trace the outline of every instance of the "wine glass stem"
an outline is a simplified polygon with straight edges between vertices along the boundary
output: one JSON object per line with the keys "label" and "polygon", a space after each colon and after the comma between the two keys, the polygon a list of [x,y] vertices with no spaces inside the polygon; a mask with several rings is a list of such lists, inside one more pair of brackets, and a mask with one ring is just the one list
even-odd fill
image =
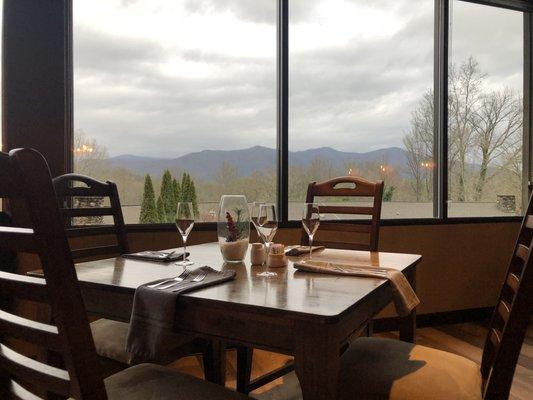
{"label": "wine glass stem", "polygon": [[182,236],[184,248],[183,257],[183,261],[187,261],[187,253],[186,249],[187,237],[188,239],[187,235],[184,235]]}
{"label": "wine glass stem", "polygon": [[312,256],[312,249],[313,235],[309,235],[309,257],[311,260]]}
{"label": "wine glass stem", "polygon": [[265,239],[266,256],[265,255],[264,269],[265,273],[268,269],[268,257],[269,255],[271,242],[270,242],[266,240]]}

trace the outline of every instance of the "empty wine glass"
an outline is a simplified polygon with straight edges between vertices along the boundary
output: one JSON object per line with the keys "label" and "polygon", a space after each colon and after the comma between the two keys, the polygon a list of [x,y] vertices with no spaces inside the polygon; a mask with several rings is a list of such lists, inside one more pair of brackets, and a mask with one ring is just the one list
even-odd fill
{"label": "empty wine glass", "polygon": [[194,262],[188,260],[187,256],[186,245],[187,240],[188,236],[192,229],[194,225],[194,217],[193,204],[190,202],[179,202],[177,206],[177,211],[175,220],[178,230],[182,237],[183,241],[184,248],[183,253],[183,260],[176,263],[176,265],[183,266],[189,266],[194,264]]}
{"label": "empty wine glass", "polygon": [[[277,231],[278,223],[276,209],[275,205],[271,204],[261,204],[259,207],[259,212],[256,227],[265,245],[266,249],[266,260],[268,260],[268,256],[270,251],[270,247],[273,239]],[[265,270],[257,276],[263,276],[267,277],[272,276],[276,276],[276,273],[267,271],[267,263],[265,260]]]}
{"label": "empty wine glass", "polygon": [[317,204],[313,203],[305,203],[302,214],[302,225],[304,229],[308,235],[309,239],[309,257],[311,260],[312,254],[312,247],[313,237],[317,230],[320,224],[320,219],[319,208]]}
{"label": "empty wine glass", "polygon": [[258,222],[260,207],[263,203],[258,202],[254,202],[249,204],[250,217],[253,224],[257,232],[260,237],[262,240],[259,230]]}

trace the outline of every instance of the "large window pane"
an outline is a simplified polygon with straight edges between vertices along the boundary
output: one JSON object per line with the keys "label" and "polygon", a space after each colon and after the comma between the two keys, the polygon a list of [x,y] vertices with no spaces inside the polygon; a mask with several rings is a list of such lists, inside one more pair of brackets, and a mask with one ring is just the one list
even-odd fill
{"label": "large window pane", "polygon": [[449,98],[449,217],[467,217],[504,216],[520,214],[522,206],[522,169],[523,107],[523,13],[453,0],[451,4]]}
{"label": "large window pane", "polygon": [[[213,220],[221,194],[245,194],[249,201],[275,201],[276,91],[276,1],[210,0],[141,0],[137,1],[109,0],[75,0],[74,5],[74,44],[75,170],[102,180],[114,180],[118,185],[127,223],[157,222],[153,217],[140,219],[142,202],[149,209],[156,207],[162,186],[169,187],[176,178],[182,193],[173,199],[162,197],[159,209],[171,207],[176,198],[196,198],[198,205],[198,219],[204,221]],[[162,184],[164,172],[168,170],[170,174],[169,184]],[[146,178],[149,174],[155,192],[152,197]]]}
{"label": "large window pane", "polygon": [[[373,180],[383,179],[386,183],[382,216],[386,218],[416,218],[433,216],[433,86],[434,0],[371,1],[355,0],[291,0],[290,5],[290,57],[289,196],[290,200],[289,217],[297,220],[300,216],[299,206],[304,199],[308,183],[350,174]],[[354,199],[341,199],[348,203]]]}

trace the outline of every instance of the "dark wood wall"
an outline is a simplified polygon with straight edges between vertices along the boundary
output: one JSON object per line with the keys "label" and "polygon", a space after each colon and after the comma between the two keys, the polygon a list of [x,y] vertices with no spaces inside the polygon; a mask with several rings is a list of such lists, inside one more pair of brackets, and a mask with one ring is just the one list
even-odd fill
{"label": "dark wood wall", "polygon": [[19,147],[32,147],[42,152],[48,161],[54,176],[66,172],[69,168],[71,160],[72,114],[71,78],[72,74],[71,29],[71,0],[3,0],[2,105],[2,143],[4,152]]}

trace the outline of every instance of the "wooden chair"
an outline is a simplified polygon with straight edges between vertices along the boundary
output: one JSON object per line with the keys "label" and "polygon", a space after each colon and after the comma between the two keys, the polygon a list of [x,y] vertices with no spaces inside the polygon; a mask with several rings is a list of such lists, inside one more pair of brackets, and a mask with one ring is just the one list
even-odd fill
{"label": "wooden chair", "polygon": [[[90,258],[106,258],[129,252],[129,247],[121,205],[116,184],[109,181],[104,183],[83,175],[73,174],[64,174],[53,179],[53,184],[59,204],[67,236],[70,240],[71,255],[75,262]],[[132,355],[126,352],[126,340],[129,329],[129,323],[101,318],[90,324],[97,352],[102,358],[102,366],[107,376],[133,365]],[[78,238],[90,238],[95,239],[104,236],[111,239],[115,243],[81,248],[75,248],[74,241]],[[104,224],[103,220],[98,224],[77,224],[81,218],[102,218],[111,216],[112,224]],[[97,203],[92,207],[86,207],[92,202]],[[104,202],[109,202],[109,207],[104,207]],[[81,204],[83,207],[75,207]]]}
{"label": "wooden chair", "polygon": [[[313,182],[309,184],[305,203],[315,203],[317,197],[349,197],[353,198],[364,197],[371,198],[372,206],[351,206],[341,205],[319,205],[319,214],[340,214],[370,216],[370,221],[364,221],[357,223],[320,222],[319,231],[327,231],[344,232],[348,234],[361,234],[365,236],[364,241],[353,240],[344,242],[336,241],[314,241],[313,245],[322,245],[330,248],[373,251],[377,251],[378,247],[382,197],[384,183],[381,181],[374,183],[356,177],[346,176],[319,183]],[[251,365],[253,356],[253,348],[240,349],[238,356],[241,361],[241,365],[249,365],[238,371],[242,384],[238,389],[244,393],[248,393],[294,370],[294,363],[289,363],[250,382]],[[302,228],[301,245],[308,245],[308,235]],[[366,334],[371,337],[372,329],[372,320],[366,324]],[[348,343],[342,347],[346,348]],[[356,336],[360,335],[359,331]]]}
{"label": "wooden chair", "polygon": [[[35,254],[40,258],[45,279],[25,276],[7,272],[0,272],[0,295],[46,304],[51,308],[55,323],[51,325],[35,322],[24,317],[0,310],[0,399],[11,399],[72,398],[84,400],[127,399],[131,400],[151,398],[166,399],[245,399],[249,398],[221,387],[153,364],[140,364],[103,380],[100,373],[99,364],[65,232],[61,222],[61,217],[48,167],[43,157],[36,150],[19,149],[6,154],[0,152],[0,197],[24,203],[28,211],[31,228],[24,228],[0,226],[0,250]],[[9,345],[9,338],[19,339],[59,354],[61,363],[53,366],[25,356]]]}
{"label": "wooden chair", "polygon": [[[329,248],[373,251],[377,251],[378,247],[382,200],[384,184],[382,180],[374,183],[357,177],[345,176],[318,183],[314,182],[309,184],[305,203],[312,203],[319,202],[316,197],[335,197],[358,198],[365,197],[372,201],[372,206],[341,205],[319,205],[320,214],[337,214],[366,216],[371,219],[347,223],[328,221],[321,221],[318,232],[344,232],[347,239],[350,234],[356,240],[348,241],[326,241],[314,240],[313,244],[325,246]],[[308,236],[302,228],[301,244],[308,245]]]}
{"label": "wooden chair", "polygon": [[[66,226],[67,238],[91,237],[105,235],[111,235],[114,239],[115,243],[111,245],[103,245],[72,250],[74,260],[103,256],[108,257],[129,252],[129,248],[121,205],[116,184],[109,181],[104,183],[83,175],[73,174],[65,174],[52,179],[55,191],[60,203],[61,210]],[[113,224],[81,225],[73,224],[76,218],[102,218],[107,216],[113,218]],[[94,207],[73,207],[77,201],[86,206],[90,201],[81,202],[82,199],[103,203],[107,199],[111,206],[105,208],[102,203]]]}
{"label": "wooden chair", "polygon": [[[341,358],[340,394],[339,399],[346,400],[355,398],[383,400],[414,400],[421,399],[444,400],[454,399],[473,400],[501,400],[508,399],[516,366],[533,309],[533,197],[531,197],[493,315],[488,332],[483,352],[481,365],[461,356],[438,350],[395,340],[376,338],[361,338],[356,340]],[[292,375],[287,379],[287,383],[258,398],[294,399],[299,398],[296,376]]]}

